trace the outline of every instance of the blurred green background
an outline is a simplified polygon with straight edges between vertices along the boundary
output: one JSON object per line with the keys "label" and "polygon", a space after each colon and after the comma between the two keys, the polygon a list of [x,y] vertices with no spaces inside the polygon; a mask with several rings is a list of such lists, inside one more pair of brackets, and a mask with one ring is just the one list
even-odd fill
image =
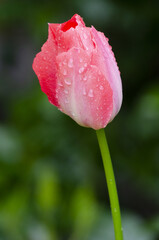
{"label": "blurred green background", "polygon": [[159,73],[159,30],[159,1],[152,1],[136,0],[132,1],[110,0],[70,0],[66,1],[30,0],[25,1],[15,0],[0,0],[0,100],[1,104],[0,113],[0,240],[113,240],[114,236],[104,172],[95,133],[93,130],[80,127],[72,120],[49,103],[45,94],[41,92],[38,80],[32,69],[33,59],[47,38],[47,23],[61,22],[68,21],[76,12],[82,16],[87,26],[93,26],[104,33],[109,38],[120,69],[123,83],[124,99],[121,111],[111,124],[107,126],[106,131],[116,177],[121,207],[125,240],[159,240]]}

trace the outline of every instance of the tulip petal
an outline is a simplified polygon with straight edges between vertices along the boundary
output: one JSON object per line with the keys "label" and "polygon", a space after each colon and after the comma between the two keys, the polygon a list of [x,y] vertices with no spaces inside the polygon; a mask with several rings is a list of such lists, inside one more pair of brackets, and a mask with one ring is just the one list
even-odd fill
{"label": "tulip petal", "polygon": [[58,107],[59,105],[56,96],[56,83],[57,79],[56,75],[57,71],[56,64],[55,58],[56,60],[56,51],[57,53],[56,47],[57,49],[55,42],[54,37],[52,33],[49,28],[49,35],[48,39],[44,45],[43,46],[41,50],[36,56],[33,63],[33,69],[37,75],[41,86],[42,91],[48,96],[49,101],[53,104]]}
{"label": "tulip petal", "polygon": [[57,93],[58,101],[60,106],[60,110],[68,115],[81,125],[89,127],[96,129],[104,128],[110,120],[113,108],[113,95],[112,90],[109,83],[104,76],[99,70],[96,66],[90,65],[91,59],[91,55],[82,49],[72,48],[72,49],[57,56],[58,85],[57,89]]}
{"label": "tulip petal", "polygon": [[95,42],[97,51],[95,55],[94,53],[94,59],[93,64],[94,64],[100,67],[101,70],[104,74],[109,82],[111,87],[113,90],[113,111],[111,119],[112,120],[116,115],[119,111],[121,106],[122,100],[122,89],[120,73],[118,68],[116,60],[114,54],[111,49],[111,47],[108,42],[108,40],[104,35],[103,33],[99,32],[93,27],[92,28],[92,39]]}

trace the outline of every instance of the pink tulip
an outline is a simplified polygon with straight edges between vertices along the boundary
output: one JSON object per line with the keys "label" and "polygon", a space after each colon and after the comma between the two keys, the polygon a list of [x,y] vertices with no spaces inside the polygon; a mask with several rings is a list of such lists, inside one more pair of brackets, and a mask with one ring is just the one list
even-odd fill
{"label": "pink tulip", "polygon": [[103,128],[116,116],[120,109],[122,101],[122,88],[120,74],[115,58],[107,39],[102,32],[97,31],[93,26],[91,28],[86,27],[82,19],[79,15],[75,14],[69,21],[61,24],[49,24],[49,34],[48,39],[42,48],[41,52],[36,55],[33,64],[33,68],[38,77],[42,91],[47,95],[50,102],[56,106],[63,112],[71,117],[79,124],[86,127],[90,127],[97,130]]}

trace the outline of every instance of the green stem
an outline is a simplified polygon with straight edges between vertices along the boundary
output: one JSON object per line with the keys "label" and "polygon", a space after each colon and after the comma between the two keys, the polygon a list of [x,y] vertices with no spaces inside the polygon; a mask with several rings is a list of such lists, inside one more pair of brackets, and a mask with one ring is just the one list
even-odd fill
{"label": "green stem", "polygon": [[121,222],[120,208],[119,203],[116,185],[113,169],[108,146],[105,134],[104,129],[101,129],[96,131],[100,149],[103,161],[106,178],[108,189],[110,201],[111,208],[113,221],[114,224],[115,240],[123,240],[123,234]]}

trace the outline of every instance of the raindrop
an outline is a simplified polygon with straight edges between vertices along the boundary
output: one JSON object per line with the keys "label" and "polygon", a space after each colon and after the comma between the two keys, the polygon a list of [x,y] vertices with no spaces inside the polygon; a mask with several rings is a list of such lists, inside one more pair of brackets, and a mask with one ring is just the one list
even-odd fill
{"label": "raindrop", "polygon": [[99,88],[101,90],[103,90],[104,88],[101,84]]}
{"label": "raindrop", "polygon": [[83,35],[83,36],[86,40],[88,38],[85,32]]}
{"label": "raindrop", "polygon": [[112,179],[109,179],[110,184],[112,184]]}
{"label": "raindrop", "polygon": [[65,79],[65,83],[68,85],[71,85],[71,80],[69,79]]}
{"label": "raindrop", "polygon": [[115,207],[114,210],[115,214],[117,211],[117,209]]}
{"label": "raindrop", "polygon": [[93,96],[93,91],[94,90],[90,89],[88,95],[89,97],[93,97],[94,95]]}
{"label": "raindrop", "polygon": [[71,68],[73,67],[73,59],[71,57],[68,62],[68,67]]}
{"label": "raindrop", "polygon": [[58,84],[61,88],[63,85],[60,81]]}
{"label": "raindrop", "polygon": [[64,91],[65,94],[68,94],[68,90],[66,88]]}
{"label": "raindrop", "polygon": [[84,70],[84,68],[82,67],[79,69],[79,73],[82,73]]}
{"label": "raindrop", "polygon": [[67,72],[64,68],[63,75],[67,75]]}
{"label": "raindrop", "polygon": [[84,97],[86,94],[86,89],[84,87],[83,92]]}
{"label": "raindrop", "polygon": [[85,77],[84,75],[83,80],[86,81],[87,79],[86,75]]}

